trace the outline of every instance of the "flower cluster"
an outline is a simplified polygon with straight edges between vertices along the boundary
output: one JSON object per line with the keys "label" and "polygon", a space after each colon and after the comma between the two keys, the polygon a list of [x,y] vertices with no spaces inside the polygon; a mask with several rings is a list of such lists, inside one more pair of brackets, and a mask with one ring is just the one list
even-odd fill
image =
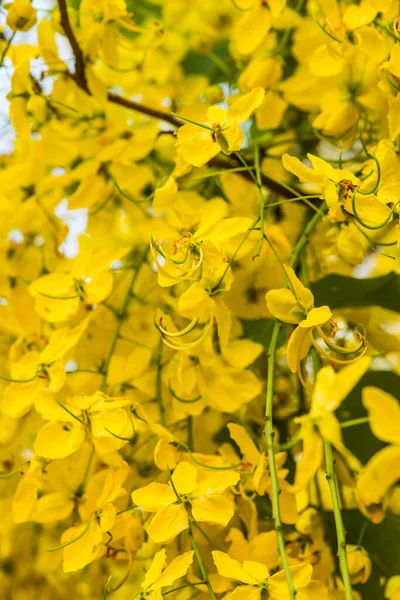
{"label": "flower cluster", "polygon": [[347,600],[400,599],[400,405],[399,255],[400,237],[400,0],[203,0],[57,0],[45,6],[38,0],[11,0],[1,10],[0,71],[6,109],[0,160],[0,512],[0,596],[6,600],[135,600]]}

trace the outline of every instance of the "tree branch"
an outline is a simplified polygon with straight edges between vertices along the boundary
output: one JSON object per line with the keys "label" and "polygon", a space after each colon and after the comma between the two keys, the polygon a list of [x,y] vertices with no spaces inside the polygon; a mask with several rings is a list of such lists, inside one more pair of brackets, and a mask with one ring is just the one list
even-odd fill
{"label": "tree branch", "polygon": [[[87,93],[91,95],[87,82],[85,72],[85,58],[83,53],[76,38],[70,23],[66,0],[58,0],[58,4],[60,12],[60,23],[71,46],[75,59],[75,73],[70,73],[77,85]],[[108,95],[108,101],[141,113],[153,118],[166,122],[178,128],[184,124],[180,119],[171,114],[144,105],[140,103],[109,92]],[[264,187],[286,198],[291,198],[294,194],[278,183],[261,174],[261,182]],[[210,166],[229,169],[237,166],[237,162],[234,158],[228,159],[216,156],[207,164]],[[252,180],[251,173],[244,171],[238,174],[249,180]]]}
{"label": "tree branch", "polygon": [[60,23],[70,43],[75,59],[75,71],[74,78],[77,84],[85,91],[89,94],[85,72],[85,61],[83,53],[78,43],[70,23],[66,1],[67,0],[58,0],[58,4],[60,12]]}
{"label": "tree branch", "polygon": [[135,110],[141,113],[160,120],[167,122],[176,127],[180,127],[184,124],[181,120],[171,114],[166,113],[160,110],[154,109],[150,107],[144,105],[140,103],[123,97],[113,93],[108,93],[108,101],[125,107],[129,109]]}

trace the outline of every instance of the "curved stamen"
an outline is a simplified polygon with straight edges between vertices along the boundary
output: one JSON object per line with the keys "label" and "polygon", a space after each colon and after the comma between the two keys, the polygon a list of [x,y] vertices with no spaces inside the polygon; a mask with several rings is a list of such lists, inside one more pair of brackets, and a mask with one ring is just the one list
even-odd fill
{"label": "curved stamen", "polygon": [[29,460],[28,462],[24,463],[21,464],[20,467],[13,471],[4,473],[0,473],[0,479],[6,479],[10,478],[19,473],[21,473],[21,468],[28,464],[29,464]]}
{"label": "curved stamen", "polygon": [[356,221],[365,228],[372,230],[377,230],[382,228],[388,224],[392,218],[394,211],[397,207],[400,202],[399,200],[393,205],[387,218],[381,223],[377,225],[369,225],[364,222],[360,217],[357,212],[356,205],[356,195],[359,190],[355,190],[352,196],[352,205],[353,215]]}
{"label": "curved stamen", "polygon": [[349,360],[343,360],[337,359],[329,355],[319,347],[317,343],[312,334],[311,336],[312,344],[320,355],[327,360],[333,362],[337,364],[346,365],[351,363],[357,360],[362,357],[365,353],[367,349],[367,345],[365,344],[361,353],[353,358]]}
{"label": "curved stamen", "polygon": [[74,543],[80,539],[86,534],[89,529],[91,522],[91,520],[92,516],[96,513],[91,513],[89,517],[88,521],[83,531],[75,538],[57,547],[50,549],[44,549],[45,552],[54,552],[62,549]]}
{"label": "curved stamen", "polygon": [[[204,259],[204,255],[203,251],[199,248],[199,259],[197,263],[191,267],[185,272],[179,275],[174,276],[167,272],[162,265],[158,262],[158,258],[155,252],[155,248],[151,243],[150,247],[153,258],[157,266],[157,270],[168,279],[174,281],[177,279],[183,280],[189,278],[202,264]],[[159,246],[156,247],[157,252],[167,261],[171,263],[175,266],[181,264],[175,261],[175,262],[161,251]]]}
{"label": "curved stamen", "polygon": [[370,195],[375,193],[379,187],[381,178],[381,169],[380,164],[378,158],[374,154],[370,152],[366,146],[363,136],[362,132],[361,123],[359,128],[360,136],[360,141],[364,151],[368,157],[374,160],[376,165],[377,173],[377,179],[372,189],[368,191],[365,191],[358,189],[358,193],[362,195]]}
{"label": "curved stamen", "polygon": [[196,397],[192,399],[185,399],[177,395],[175,391],[172,389],[171,384],[171,380],[169,380],[168,383],[168,389],[171,394],[173,398],[180,402],[185,403],[194,403],[199,401],[202,397],[201,393]]}
{"label": "curved stamen", "polygon": [[[345,349],[331,341],[329,337],[323,332],[322,328],[319,324],[316,329],[326,345],[333,351],[343,355],[349,355],[354,354],[360,352],[363,348],[365,346],[366,342],[363,336],[359,334],[361,340],[359,346],[353,349]],[[314,336],[314,329],[311,334]]]}
{"label": "curved stamen", "polygon": [[39,295],[50,299],[63,300],[69,300],[73,299],[80,298],[80,294],[76,294],[71,296],[56,296],[39,291],[37,288],[34,288],[35,292],[39,294]]}
{"label": "curved stamen", "polygon": [[129,550],[127,551],[128,557],[128,564],[124,575],[119,583],[115,586],[111,588],[110,586],[111,580],[111,575],[108,579],[105,588],[104,593],[104,597],[108,597],[107,596],[108,593],[112,593],[120,589],[127,580],[131,572],[133,562],[132,558],[132,554]]}
{"label": "curved stamen", "polygon": [[2,380],[13,383],[28,383],[34,381],[38,375],[39,371],[36,371],[36,372],[31,378],[27,379],[23,379],[19,380],[0,375],[0,380]]}
{"label": "curved stamen", "polygon": [[134,198],[129,194],[122,189],[118,183],[116,179],[116,178],[111,175],[112,183],[113,181],[114,186],[121,195],[128,200],[133,203],[141,204],[144,203],[149,202],[153,199],[154,195],[153,191],[150,195],[143,199],[139,200]]}
{"label": "curved stamen", "polygon": [[173,338],[176,337],[182,337],[193,331],[198,323],[199,319],[195,317],[187,326],[187,327],[180,331],[176,332],[169,332],[160,325],[156,320],[156,315],[154,315],[154,324],[157,330],[164,336]]}
{"label": "curved stamen", "polygon": [[186,350],[194,347],[202,341],[207,333],[211,324],[213,319],[211,317],[204,329],[203,332],[200,337],[192,342],[185,343],[180,345],[171,343],[169,340],[163,337],[163,342],[169,347],[175,350]]}
{"label": "curved stamen", "polygon": [[116,434],[111,431],[106,427],[104,427],[107,432],[114,437],[124,441],[131,442],[132,442],[136,439],[137,435],[135,426],[133,421],[131,412],[129,410],[129,416],[132,428],[132,436],[130,437],[124,437]]}
{"label": "curved stamen", "polygon": [[241,465],[243,461],[241,461],[233,465],[227,466],[213,466],[198,460],[199,459],[195,458],[192,452],[188,446],[182,442],[178,442],[181,447],[185,449],[185,450],[189,455],[192,461],[200,466],[213,470],[221,471],[232,470],[237,468]]}

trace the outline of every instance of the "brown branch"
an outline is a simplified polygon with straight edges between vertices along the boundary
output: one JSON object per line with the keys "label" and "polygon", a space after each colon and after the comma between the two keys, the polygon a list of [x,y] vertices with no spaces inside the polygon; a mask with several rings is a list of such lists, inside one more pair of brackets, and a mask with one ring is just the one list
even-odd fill
{"label": "brown branch", "polygon": [[67,0],[58,0],[58,4],[60,12],[60,23],[70,43],[75,59],[75,71],[74,78],[79,87],[88,93],[89,93],[85,72],[85,61],[83,53],[78,43],[70,23],[66,1]]}
{"label": "brown branch", "polygon": [[138,102],[133,101],[113,93],[108,93],[108,101],[125,107],[129,109],[135,110],[141,113],[160,120],[167,122],[176,127],[180,127],[184,124],[181,120],[171,114],[166,113],[160,110],[154,109],[150,107],[144,105]]}
{"label": "brown branch", "polygon": [[[66,0],[58,0],[58,4],[60,12],[60,23],[70,43],[75,59],[75,73],[71,75],[79,87],[89,94],[91,93],[88,87],[85,72],[85,58],[83,53],[76,38],[70,23]],[[108,101],[157,119],[168,123],[178,128],[184,124],[180,119],[163,111],[146,106],[140,103],[109,92],[108,95]],[[264,187],[284,197],[289,198],[294,195],[278,183],[261,174],[261,180]],[[235,159],[227,159],[217,156],[210,161],[207,165],[228,169],[236,167],[237,163]],[[249,172],[244,171],[237,174],[239,174],[246,179],[253,180]]]}

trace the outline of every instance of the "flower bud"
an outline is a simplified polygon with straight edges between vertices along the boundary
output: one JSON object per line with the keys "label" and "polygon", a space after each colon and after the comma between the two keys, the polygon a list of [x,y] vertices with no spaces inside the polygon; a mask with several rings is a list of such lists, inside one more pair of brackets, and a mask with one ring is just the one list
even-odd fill
{"label": "flower bud", "polygon": [[203,95],[206,102],[210,104],[214,104],[218,103],[222,101],[224,97],[224,93],[222,89],[219,85],[211,85],[213,86],[209,86],[204,90]]}
{"label": "flower bud", "polygon": [[350,576],[352,585],[360,583],[365,583],[368,579],[370,575],[372,566],[370,558],[364,549],[359,546],[347,545],[346,548]]}
{"label": "flower bud", "polygon": [[32,28],[36,21],[36,11],[32,5],[28,0],[14,0],[9,9],[6,21],[9,28],[14,31],[20,31],[25,32]]}
{"label": "flower bud", "polygon": [[311,535],[315,529],[320,526],[320,518],[318,512],[315,508],[309,507],[299,515],[299,519],[296,523],[296,528],[298,532],[304,535]]}

